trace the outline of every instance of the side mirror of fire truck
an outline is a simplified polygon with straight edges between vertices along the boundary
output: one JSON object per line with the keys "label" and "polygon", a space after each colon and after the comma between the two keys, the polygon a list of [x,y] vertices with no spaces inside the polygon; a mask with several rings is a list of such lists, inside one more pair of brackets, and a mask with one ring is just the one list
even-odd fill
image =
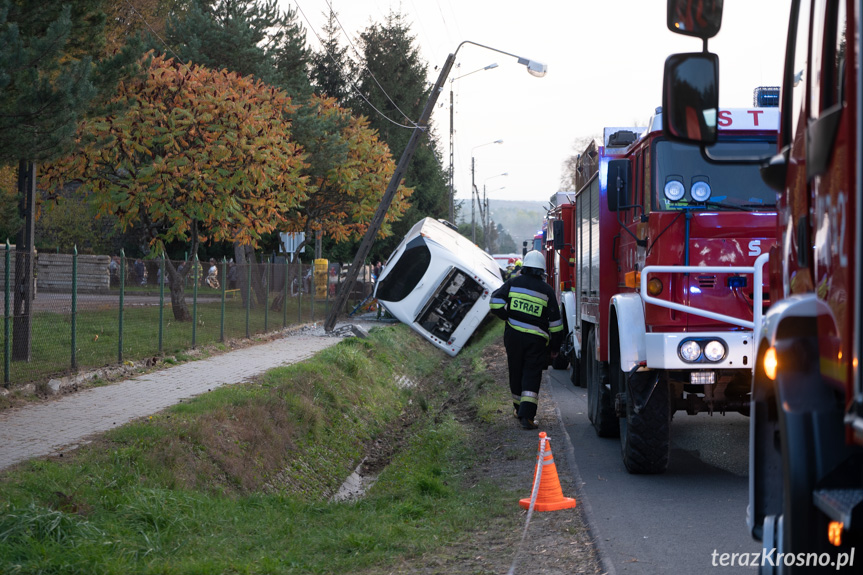
{"label": "side mirror of fire truck", "polygon": [[716,35],[720,29],[723,5],[723,0],[668,0],[667,7],[667,26],[670,31],[679,34],[698,37],[706,41]]}
{"label": "side mirror of fire truck", "polygon": [[718,98],[718,57],[714,54],[706,52],[697,53],[673,54],[667,58],[664,72],[662,102],[662,123],[665,134],[675,140],[709,145],[717,142]]}
{"label": "side mirror of fire truck", "polygon": [[552,223],[553,245],[553,249],[557,252],[565,247],[564,226],[564,222],[561,220],[554,220]]}
{"label": "side mirror of fire truck", "polygon": [[628,183],[630,167],[628,158],[608,161],[607,178],[607,200],[608,210],[612,212],[616,212],[620,209],[631,207],[626,205],[626,201],[629,197]]}

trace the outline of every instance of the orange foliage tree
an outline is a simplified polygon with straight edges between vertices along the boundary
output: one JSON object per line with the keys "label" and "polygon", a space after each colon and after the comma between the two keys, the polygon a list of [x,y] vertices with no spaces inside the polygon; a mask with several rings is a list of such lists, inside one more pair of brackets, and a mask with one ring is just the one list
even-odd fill
{"label": "orange foliage tree", "polygon": [[[319,230],[337,242],[362,239],[396,168],[388,146],[369,125],[366,117],[355,117],[346,109],[338,106],[335,99],[321,96],[313,96],[304,107],[295,114],[296,134],[307,153],[308,195],[301,203],[301,207],[287,215],[286,231],[305,232],[307,239]],[[413,190],[400,186],[379,233],[379,237],[386,237],[391,234],[391,223],[400,219],[410,206],[408,200]]]}
{"label": "orange foliage tree", "polygon": [[[164,254],[164,244],[176,240],[189,242],[190,254],[196,254],[200,243],[209,239],[255,246],[262,235],[284,227],[288,215],[307,198],[304,153],[291,137],[291,124],[286,118],[296,111],[287,94],[248,77],[179,63],[161,56],[153,56],[146,76],[121,84],[114,100],[124,112],[86,121],[81,125],[76,153],[47,167],[42,186],[49,190],[73,179],[83,182],[79,190],[89,195],[101,214],[114,214],[124,228],[140,225],[146,227],[153,253]],[[175,320],[185,321],[192,319],[184,298],[184,282],[193,265],[178,271],[168,259],[166,268]]]}

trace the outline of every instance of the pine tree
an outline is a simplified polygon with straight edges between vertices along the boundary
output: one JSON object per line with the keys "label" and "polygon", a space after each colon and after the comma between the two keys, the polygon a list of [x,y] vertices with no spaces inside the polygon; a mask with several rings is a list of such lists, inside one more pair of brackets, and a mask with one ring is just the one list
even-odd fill
{"label": "pine tree", "polygon": [[289,94],[307,96],[310,92],[308,76],[308,51],[305,45],[305,31],[297,21],[295,9],[281,12],[277,0],[194,0],[186,14],[171,16],[166,27],[167,41],[173,46],[173,52],[186,63],[192,63],[214,69],[226,69],[244,76],[251,75],[269,84],[286,89]]}
{"label": "pine tree", "polygon": [[30,360],[30,319],[35,237],[35,184],[36,164],[59,156],[71,149],[78,122],[93,110],[98,97],[107,95],[122,75],[130,72],[138,56],[133,45],[111,57],[103,59],[105,40],[105,16],[102,10],[102,0],[80,0],[70,4],[55,0],[0,0],[0,166],[18,162],[20,209],[24,222],[17,241],[14,337],[13,360]]}
{"label": "pine tree", "polygon": [[339,104],[343,106],[347,104],[350,91],[348,76],[349,59],[346,46],[341,45],[338,39],[340,29],[337,20],[337,14],[331,9],[327,23],[323,29],[324,36],[321,49],[313,54],[311,58],[311,78],[316,89],[319,93],[336,99]]}
{"label": "pine tree", "polygon": [[[391,11],[384,24],[373,24],[360,34],[360,42],[363,53],[363,62],[354,71],[359,89],[368,101],[358,98],[353,98],[353,109],[368,116],[372,127],[377,129],[382,139],[388,143],[395,159],[400,156],[410,138],[414,120],[419,118],[428,100],[430,87],[427,81],[428,66],[422,60],[409,26],[402,14]],[[410,208],[404,218],[393,226],[394,236],[376,246],[373,252],[388,255],[414,223],[424,217],[445,217],[448,213],[448,186],[431,124],[428,134],[423,138],[410,163],[405,176],[405,185],[414,189]]]}

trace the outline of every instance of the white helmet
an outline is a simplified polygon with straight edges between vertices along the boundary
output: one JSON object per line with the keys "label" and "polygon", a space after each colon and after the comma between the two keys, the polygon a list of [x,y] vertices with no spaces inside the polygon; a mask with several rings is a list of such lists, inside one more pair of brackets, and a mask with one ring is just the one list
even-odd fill
{"label": "white helmet", "polygon": [[546,273],[546,264],[544,256],[539,251],[533,250],[525,255],[523,259],[523,268],[533,268],[539,270],[542,274]]}

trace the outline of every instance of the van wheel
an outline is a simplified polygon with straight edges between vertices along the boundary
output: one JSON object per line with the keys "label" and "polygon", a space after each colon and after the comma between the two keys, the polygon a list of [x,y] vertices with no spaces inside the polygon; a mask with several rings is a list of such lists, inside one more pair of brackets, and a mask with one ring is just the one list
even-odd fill
{"label": "van wheel", "polygon": [[585,366],[588,394],[588,415],[599,437],[616,437],[619,432],[618,419],[615,414],[611,391],[608,387],[607,369],[595,358],[595,329],[591,329],[587,342],[587,355],[581,359],[585,362]]}
{"label": "van wheel", "polygon": [[[622,392],[626,399],[625,416],[620,419],[620,433],[623,461],[628,472],[634,474],[657,474],[664,473],[668,466],[670,451],[670,430],[671,418],[669,388],[667,379],[654,372],[637,372],[629,376],[629,385]],[[650,393],[650,398],[639,413],[635,413],[633,397],[629,390],[634,390],[638,398],[646,398]],[[626,382],[627,374],[621,373],[621,382]],[[652,393],[650,389],[657,377],[659,378]]]}

